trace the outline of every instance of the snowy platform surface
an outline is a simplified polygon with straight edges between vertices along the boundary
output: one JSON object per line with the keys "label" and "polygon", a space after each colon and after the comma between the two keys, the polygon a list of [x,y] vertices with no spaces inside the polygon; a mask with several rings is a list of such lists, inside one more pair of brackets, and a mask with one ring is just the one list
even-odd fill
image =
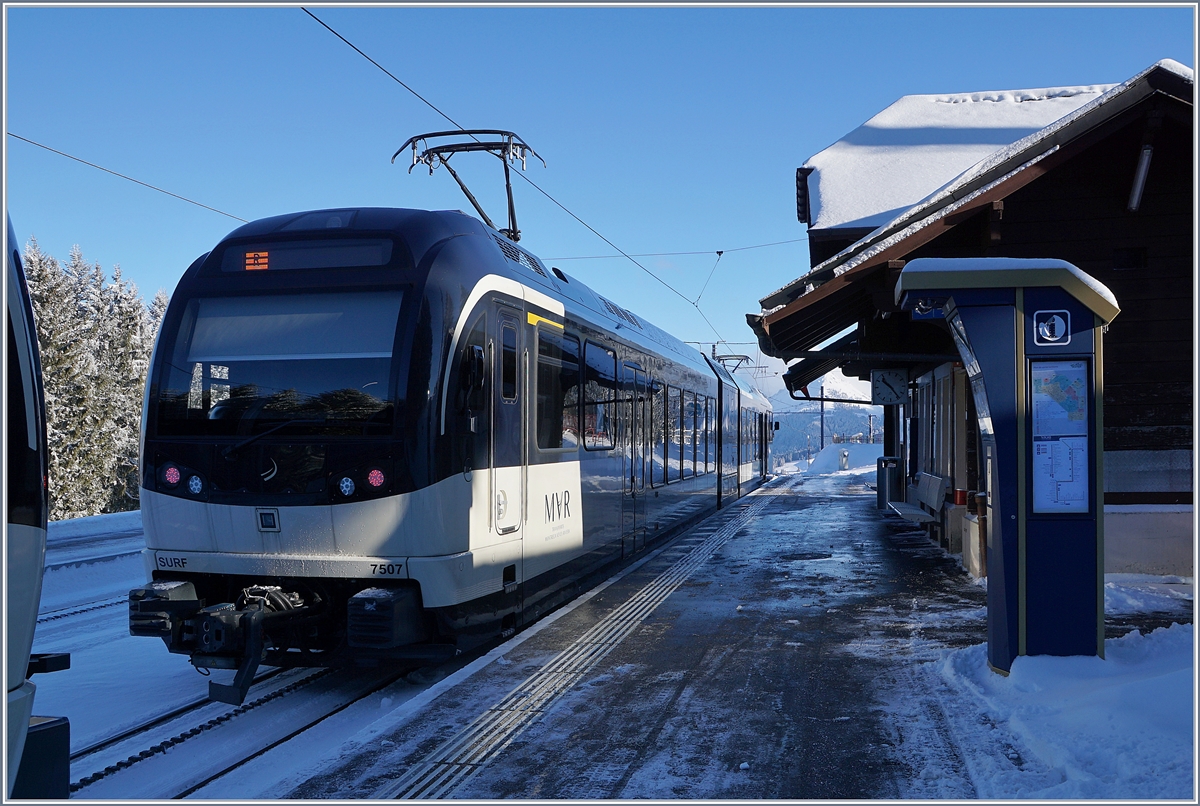
{"label": "snowy platform surface", "polygon": [[[1193,797],[1193,579],[1110,574],[1104,591],[1110,626],[1105,658],[1020,657],[1007,678],[987,669],[985,590],[921,532],[878,517],[871,471],[786,477],[746,501],[757,510],[739,522],[736,507],[634,563],[613,580],[476,659],[397,682],[203,788],[195,796],[214,799],[391,797],[403,772],[428,767],[438,750],[485,719],[508,730],[469,745],[478,762],[444,797],[476,799],[721,798],[1148,799]],[[39,678],[36,712],[70,716],[75,747],[198,695],[204,683],[182,656],[169,656],[159,641],[130,638],[120,604],[40,625],[35,651],[72,651],[72,670]],[[116,595],[143,580],[135,557],[51,571],[47,593],[62,608],[85,588]],[[688,562],[669,590],[630,619],[628,605]],[[580,645],[598,646],[595,629],[611,624],[604,653],[580,654]],[[114,534],[128,530],[127,516],[116,516]]]}

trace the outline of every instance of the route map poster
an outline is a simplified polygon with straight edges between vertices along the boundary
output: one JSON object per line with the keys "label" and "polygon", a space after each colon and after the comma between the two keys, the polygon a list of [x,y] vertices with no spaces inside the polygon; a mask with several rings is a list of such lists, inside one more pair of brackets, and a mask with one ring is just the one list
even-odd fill
{"label": "route map poster", "polygon": [[1035,513],[1087,513],[1089,509],[1088,458],[1089,411],[1088,404],[1088,363],[1083,360],[1069,361],[1031,361],[1030,366],[1030,386],[1032,393],[1033,439],[1032,471],[1033,509]]}

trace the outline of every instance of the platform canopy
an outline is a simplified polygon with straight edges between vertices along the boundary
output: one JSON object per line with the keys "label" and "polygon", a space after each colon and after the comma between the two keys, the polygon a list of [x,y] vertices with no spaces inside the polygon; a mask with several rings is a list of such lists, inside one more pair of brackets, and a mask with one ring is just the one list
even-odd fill
{"label": "platform canopy", "polygon": [[895,301],[898,306],[904,294],[927,290],[1033,287],[1061,287],[1100,318],[1103,324],[1109,324],[1120,311],[1116,298],[1107,287],[1069,262],[1057,259],[975,258],[919,258],[906,264],[896,284]]}

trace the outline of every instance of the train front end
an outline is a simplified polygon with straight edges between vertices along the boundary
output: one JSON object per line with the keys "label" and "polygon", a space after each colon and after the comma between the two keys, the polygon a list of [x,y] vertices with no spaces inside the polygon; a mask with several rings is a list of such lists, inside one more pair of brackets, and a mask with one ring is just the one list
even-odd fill
{"label": "train front end", "polygon": [[431,324],[419,314],[424,282],[413,258],[448,236],[442,220],[418,211],[333,210],[266,219],[239,228],[187,271],[171,300],[154,353],[143,413],[141,507],[147,544],[144,556],[150,582],[130,593],[130,630],[133,635],[158,637],[201,669],[237,669],[232,684],[210,683],[211,698],[240,704],[260,663],[278,666],[331,664],[341,657],[435,659],[455,650],[441,642],[405,566],[411,555],[450,555],[465,545],[470,491],[440,492],[413,457],[429,447],[420,443],[429,379],[440,372],[429,345],[414,351],[412,342],[428,340]]}

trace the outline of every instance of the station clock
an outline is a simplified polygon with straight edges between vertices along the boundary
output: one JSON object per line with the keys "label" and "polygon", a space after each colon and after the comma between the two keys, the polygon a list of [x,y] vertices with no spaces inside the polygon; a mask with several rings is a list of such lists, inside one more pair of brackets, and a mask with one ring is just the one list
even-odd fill
{"label": "station clock", "polygon": [[871,374],[871,385],[872,403],[878,405],[892,405],[905,402],[907,397],[908,372],[904,369],[874,369]]}

